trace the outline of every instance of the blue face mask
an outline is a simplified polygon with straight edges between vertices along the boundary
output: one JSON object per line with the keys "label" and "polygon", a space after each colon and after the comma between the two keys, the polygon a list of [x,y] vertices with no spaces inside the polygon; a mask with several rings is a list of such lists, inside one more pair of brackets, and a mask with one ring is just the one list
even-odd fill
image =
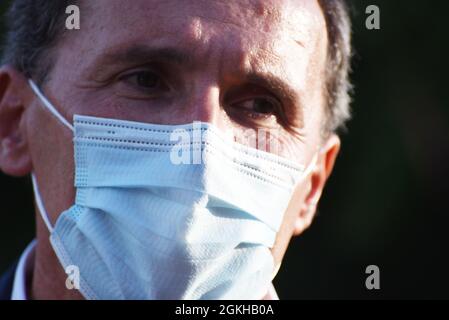
{"label": "blue face mask", "polygon": [[[38,208],[50,231],[50,241],[63,267],[76,266],[80,272],[80,292],[88,299],[261,299],[266,293],[273,277],[274,265],[271,250],[294,188],[313,167],[313,163],[307,169],[277,156],[229,141],[218,129],[208,123],[196,123],[184,125],[158,125],[75,115],[73,128],[42,94],[30,79],[30,85],[45,107],[74,133],[76,201],[71,208],[60,214],[54,227],[49,222],[34,175],[32,177]],[[191,160],[189,164],[178,159]]]}

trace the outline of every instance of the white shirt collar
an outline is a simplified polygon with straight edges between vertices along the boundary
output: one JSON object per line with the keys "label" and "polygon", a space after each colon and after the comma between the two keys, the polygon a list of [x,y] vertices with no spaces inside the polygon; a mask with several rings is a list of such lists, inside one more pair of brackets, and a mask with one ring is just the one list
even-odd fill
{"label": "white shirt collar", "polygon": [[32,270],[33,272],[34,255],[36,244],[36,240],[33,240],[27,247],[21,256],[15,273],[12,292],[11,300],[27,300],[27,283],[30,282],[26,280],[31,276]]}

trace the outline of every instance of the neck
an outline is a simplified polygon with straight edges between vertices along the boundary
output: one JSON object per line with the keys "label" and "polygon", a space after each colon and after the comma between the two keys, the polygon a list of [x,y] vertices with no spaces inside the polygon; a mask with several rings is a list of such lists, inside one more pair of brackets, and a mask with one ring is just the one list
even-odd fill
{"label": "neck", "polygon": [[30,299],[35,300],[80,300],[84,299],[78,290],[70,290],[66,288],[66,281],[67,277],[62,266],[53,250],[49,241],[49,235],[46,229],[41,228],[38,233],[38,240],[36,248],[32,275],[31,286],[27,286],[27,294]]}

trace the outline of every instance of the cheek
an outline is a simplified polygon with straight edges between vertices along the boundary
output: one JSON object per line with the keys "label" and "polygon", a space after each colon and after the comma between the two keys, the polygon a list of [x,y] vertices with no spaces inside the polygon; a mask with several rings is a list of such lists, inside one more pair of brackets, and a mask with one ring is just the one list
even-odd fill
{"label": "cheek", "polygon": [[284,215],[283,221],[280,229],[277,235],[275,244],[271,250],[276,266],[281,262],[286,251],[289,243],[293,235],[296,220],[299,216],[303,204],[305,199],[306,191],[305,189],[306,183],[302,183],[302,184],[298,186],[292,196],[291,200],[287,209]]}
{"label": "cheek", "polygon": [[33,171],[37,176],[39,183],[39,189],[43,198],[45,208],[50,216],[50,220],[54,223],[61,212],[65,210],[73,204],[75,194],[73,185],[74,169],[73,144],[72,142],[73,138],[72,132],[58,122],[56,118],[49,114],[40,105],[35,105],[30,121],[29,140],[29,146],[31,151]]}
{"label": "cheek", "polygon": [[291,133],[283,132],[274,140],[276,141],[278,150],[277,151],[279,156],[294,162],[301,165],[306,163],[306,141],[299,136],[293,136]]}

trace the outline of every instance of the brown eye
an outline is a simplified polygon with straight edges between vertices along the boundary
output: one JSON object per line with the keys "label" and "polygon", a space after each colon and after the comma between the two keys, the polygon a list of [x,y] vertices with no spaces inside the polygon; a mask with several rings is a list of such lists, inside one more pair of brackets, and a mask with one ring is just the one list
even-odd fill
{"label": "brown eye", "polygon": [[146,88],[155,88],[159,86],[161,81],[160,77],[156,74],[151,72],[139,72],[136,76],[136,84],[141,87]]}
{"label": "brown eye", "polygon": [[133,88],[145,93],[150,94],[163,93],[169,90],[169,88],[166,84],[161,76],[154,72],[149,70],[142,70],[127,74],[121,77],[120,80]]}
{"label": "brown eye", "polygon": [[266,99],[261,98],[257,98],[252,100],[252,104],[253,106],[252,110],[255,112],[263,114],[270,114],[274,113],[275,109],[275,107],[272,102]]}
{"label": "brown eye", "polygon": [[259,97],[257,98],[248,99],[234,104],[233,103],[232,108],[239,109],[244,113],[248,115],[252,118],[265,118],[274,115],[278,112],[279,108],[278,104],[274,99],[264,98]]}

